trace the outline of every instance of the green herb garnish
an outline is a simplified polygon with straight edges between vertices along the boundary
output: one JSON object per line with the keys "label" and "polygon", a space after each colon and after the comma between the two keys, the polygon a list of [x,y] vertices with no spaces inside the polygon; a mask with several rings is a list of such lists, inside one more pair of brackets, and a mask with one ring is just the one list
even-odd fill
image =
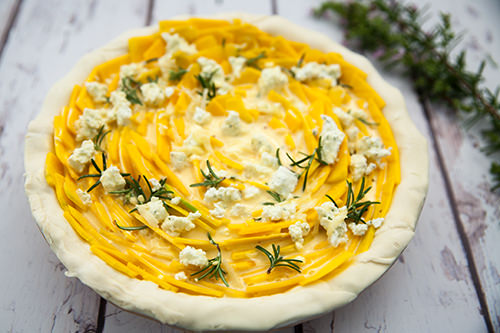
{"label": "green herb garnish", "polygon": [[110,133],[111,131],[112,130],[104,131],[105,126],[104,125],[100,127],[98,133],[92,140],[94,144],[94,148],[96,151],[100,151],[103,152],[103,150],[101,146],[102,142],[106,135]]}
{"label": "green herb garnish", "polygon": [[210,100],[216,96],[216,89],[217,89],[214,82],[213,83],[213,78],[215,74],[217,71],[217,69],[207,75],[200,74],[195,76],[195,77],[200,83],[203,89],[203,91],[199,91],[198,94],[202,96],[205,96],[205,90],[206,92],[206,97],[209,101]]}
{"label": "green herb garnish", "polygon": [[[347,209],[347,215],[344,222],[365,223],[367,222],[363,218],[364,213],[367,211],[370,206],[376,204],[380,204],[380,202],[371,201],[367,201],[361,202],[365,195],[370,191],[371,187],[364,189],[365,183],[365,177],[363,177],[359,191],[355,197],[351,182],[347,181],[348,189],[346,205]],[[334,200],[330,197],[328,198],[337,206]]]}
{"label": "green herb garnish", "polygon": [[169,80],[172,81],[178,81],[188,72],[186,69],[178,68],[178,70],[177,71],[171,70],[169,72]]}
{"label": "green herb garnish", "polygon": [[301,274],[301,270],[297,263],[303,263],[303,261],[298,259],[284,259],[280,254],[280,245],[272,244],[273,254],[258,244],[255,248],[260,251],[264,253],[268,258],[270,263],[270,267],[268,268],[267,273],[270,274],[272,270],[276,267],[282,266],[290,268]]}
{"label": "green herb garnish", "polygon": [[131,231],[142,230],[148,228],[146,225],[138,226],[129,226],[127,227],[119,225],[116,220],[114,222],[117,227],[122,230]]}
{"label": "green herb garnish", "polygon": [[[318,161],[321,165],[325,165],[329,164],[323,160],[322,155],[323,148],[321,142],[322,139],[320,135],[318,142],[318,146],[314,150],[312,154],[308,155],[303,153],[304,157],[300,160],[296,160],[287,153],[286,152],[286,156],[290,159],[291,162],[290,166],[295,166],[301,168],[303,170],[299,177],[304,176],[304,180],[302,190],[305,191],[307,184],[308,177],[310,168],[314,160]],[[303,163],[308,163],[304,166]]]}
{"label": "green herb garnish", "polygon": [[133,104],[143,105],[142,104],[142,102],[138,96],[138,90],[140,87],[140,82],[136,81],[130,77],[123,77],[121,83],[121,90],[125,93],[127,100]]}
{"label": "green herb garnish", "polygon": [[266,192],[273,197],[273,199],[279,203],[284,201],[286,199],[282,198],[282,196],[278,193],[273,191],[267,190]]}
{"label": "green herb garnish", "polygon": [[[100,178],[86,191],[87,193],[91,191],[95,188],[100,184],[101,184],[100,177],[102,176],[102,172],[107,169],[106,153],[102,152],[102,157],[103,165],[102,169],[98,166],[94,159],[91,159],[91,163],[93,167],[94,167],[97,173],[89,174],[80,176],[77,180],[80,180],[86,178]],[[120,173],[120,174],[123,178],[131,175],[128,173]]]}
{"label": "green herb garnish", "polygon": [[[160,188],[153,191],[151,184],[147,177],[143,175],[139,175],[139,176],[136,180],[132,175],[126,181],[126,187],[122,190],[108,192],[111,194],[117,194],[124,195],[130,197],[130,196],[138,198],[141,197],[144,199],[139,203],[144,204],[150,202],[153,197],[170,200],[173,193],[174,192],[165,188],[166,178],[159,180]],[[141,185],[141,180],[143,179],[146,184],[148,191],[145,191]],[[131,212],[136,211],[136,207],[130,211]]]}
{"label": "green herb garnish", "polygon": [[251,58],[248,58],[245,63],[246,66],[252,67],[259,70],[261,69],[258,65],[258,61],[261,59],[266,57],[266,56],[265,52],[261,52],[260,54],[255,57]]}
{"label": "green herb garnish", "polygon": [[155,58],[151,58],[144,61],[146,65],[147,64],[153,62],[159,61],[158,60],[159,58],[157,57],[153,57]]}
{"label": "green herb garnish", "polygon": [[225,278],[226,272],[222,267],[222,257],[220,248],[219,244],[214,241],[210,233],[207,233],[210,242],[217,247],[218,255],[214,258],[208,260],[207,266],[196,272],[190,275],[193,276],[202,275],[196,278],[200,281],[206,277],[211,278],[215,277],[216,281],[220,278],[225,285],[229,288],[229,285]]}
{"label": "green herb garnish", "polygon": [[209,161],[207,160],[206,162],[208,170],[208,174],[205,173],[201,167],[200,171],[205,179],[205,181],[200,183],[191,184],[190,187],[198,187],[202,186],[211,187],[217,187],[224,179],[225,181],[225,177],[220,177],[216,175],[211,166]]}

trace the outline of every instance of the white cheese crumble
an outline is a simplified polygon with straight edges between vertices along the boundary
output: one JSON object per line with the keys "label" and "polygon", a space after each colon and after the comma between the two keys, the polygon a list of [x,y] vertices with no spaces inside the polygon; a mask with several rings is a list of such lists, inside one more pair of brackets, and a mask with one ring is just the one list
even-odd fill
{"label": "white cheese crumble", "polygon": [[197,61],[201,68],[201,72],[200,75],[207,77],[212,76],[212,81],[217,87],[221,87],[225,84],[223,68],[214,60],[203,57],[198,57]]}
{"label": "white cheese crumble", "polygon": [[320,135],[321,139],[322,151],[322,158],[325,163],[331,164],[335,162],[337,158],[341,143],[344,141],[345,135],[337,126],[334,120],[330,117],[325,115],[321,115],[321,117],[324,121],[322,131]]}
{"label": "white cheese crumble", "polygon": [[141,206],[139,212],[147,219],[143,214],[146,212],[150,214],[155,218],[157,222],[160,222],[166,219],[168,215],[168,213],[163,204],[162,200],[156,197],[152,197],[149,202],[139,206]]}
{"label": "white cheese crumble", "polygon": [[175,59],[171,58],[170,54],[165,54],[165,55],[159,58],[158,61],[158,65],[163,74],[168,75],[166,76],[170,75],[170,71],[175,71],[178,67],[176,63]]}
{"label": "white cheese crumble", "polygon": [[139,75],[143,68],[142,64],[138,63],[130,63],[132,64],[122,65],[120,68],[120,78],[131,77],[131,78],[135,78]]}
{"label": "white cheese crumble", "polygon": [[320,221],[320,225],[326,230],[329,242],[332,246],[336,247],[341,244],[347,242],[348,238],[347,233],[347,227],[345,221],[344,221],[347,215],[347,208],[344,206],[338,209],[331,201],[327,201],[320,206],[315,208],[318,214]]}
{"label": "white cheese crumble", "polygon": [[344,129],[348,128],[352,125],[354,121],[354,117],[349,113],[338,107],[333,107],[333,111],[334,113],[339,119]]}
{"label": "white cheese crumble", "polygon": [[222,126],[222,134],[229,136],[238,136],[242,131],[242,126],[240,117],[238,112],[230,110],[229,112],[228,110],[228,116],[225,120]]}
{"label": "white cheese crumble", "polygon": [[249,199],[253,198],[259,194],[261,190],[258,188],[254,186],[246,186],[244,190],[243,191],[243,195],[245,199]]}
{"label": "white cheese crumble", "polygon": [[299,81],[305,81],[315,79],[325,79],[330,81],[332,85],[337,85],[337,80],[341,74],[340,66],[337,64],[326,65],[324,64],[319,64],[316,62],[308,62],[308,63],[299,68],[300,67],[293,67],[292,70],[295,75],[295,79]]}
{"label": "white cheese crumble", "polygon": [[181,272],[176,273],[174,276],[175,279],[181,281],[187,280],[187,276],[186,276],[185,272],[181,271]]}
{"label": "white cheese crumble", "polygon": [[252,150],[260,154],[264,152],[273,153],[274,151],[274,147],[273,145],[265,135],[261,134],[256,134],[252,137],[251,142],[251,146]]}
{"label": "white cheese crumble", "polygon": [[78,196],[84,205],[89,206],[92,204],[92,200],[90,194],[78,188],[77,191],[76,190]]}
{"label": "white cheese crumble", "polygon": [[232,74],[234,78],[236,78],[240,77],[241,73],[242,70],[247,60],[245,57],[241,57],[241,56],[236,57],[230,56],[229,58],[229,62],[232,68]]}
{"label": "white cheese crumble", "polygon": [[161,226],[161,228],[165,231],[170,235],[175,237],[180,235],[183,232],[189,231],[195,228],[195,223],[194,225],[193,221],[202,216],[198,211],[194,213],[189,213],[187,217],[170,215],[166,218]]}
{"label": "white cheese crumble", "polygon": [[179,205],[181,202],[181,198],[179,197],[175,197],[171,199],[171,203],[174,205]]}
{"label": "white cheese crumble", "polygon": [[124,178],[121,176],[120,171],[116,166],[110,166],[102,172],[100,179],[101,183],[103,187],[106,192],[117,191],[122,190],[125,186],[126,183]]}
{"label": "white cheese crumble", "polygon": [[367,167],[367,163],[366,159],[363,155],[359,154],[353,154],[351,157],[350,164],[349,168],[352,175],[352,177],[354,181],[358,181],[360,179],[365,175]]}
{"label": "white cheese crumble", "polygon": [[187,266],[191,265],[201,267],[207,266],[208,264],[208,260],[206,256],[206,252],[201,249],[197,249],[190,246],[186,246],[179,254],[179,260],[183,265]]}
{"label": "white cheese crumble", "polygon": [[371,225],[373,225],[376,229],[380,227],[384,221],[384,218],[375,218],[375,219],[367,221],[366,224]]}
{"label": "white cheese crumble", "polygon": [[144,99],[145,103],[151,105],[157,105],[159,104],[163,101],[165,97],[164,92],[157,83],[151,82],[150,83],[146,83],[142,85],[141,85],[140,89]]}
{"label": "white cheese crumble", "polygon": [[110,96],[110,100],[113,106],[111,110],[108,113],[108,121],[116,121],[118,126],[124,126],[128,124],[130,119],[132,115],[131,104],[127,99],[125,93],[121,91],[113,91]]}
{"label": "white cheese crumble", "polygon": [[211,120],[211,114],[203,109],[204,108],[196,107],[195,110],[193,117],[193,119],[197,124],[202,125],[206,124],[207,123]]}
{"label": "white cheese crumble", "polygon": [[266,68],[262,70],[261,75],[258,81],[259,90],[261,94],[267,94],[270,90],[274,90],[279,89],[285,86],[288,82],[288,78],[281,70],[280,66],[276,66],[271,68]]}
{"label": "white cheese crumble", "polygon": [[194,45],[188,43],[185,39],[181,37],[177,34],[170,34],[165,32],[160,34],[167,44],[166,47],[166,55],[170,57],[179,51],[192,55],[198,51]]}
{"label": "white cheese crumble", "polygon": [[158,180],[154,178],[148,179],[151,186],[152,191],[154,192],[162,188],[162,186]]}
{"label": "white cheese crumble", "polygon": [[352,222],[348,224],[348,226],[349,228],[355,236],[361,236],[365,234],[368,229],[368,225],[363,223],[356,223]]}
{"label": "white cheese crumble", "polygon": [[296,203],[288,203],[290,204],[272,205],[267,205],[263,207],[261,216],[263,221],[271,221],[286,220],[291,218],[295,214],[296,210]]}
{"label": "white cheese crumble", "polygon": [[391,155],[390,149],[384,149],[383,143],[380,138],[376,137],[365,136],[359,140],[356,144],[356,150],[358,154],[363,154],[367,160],[374,161],[378,164],[382,158]]}
{"label": "white cheese crumble", "polygon": [[77,122],[77,140],[88,139],[95,137],[102,126],[106,125],[105,112],[99,109],[93,109],[85,108],[82,115],[81,114]]}
{"label": "white cheese crumble", "polygon": [[225,209],[222,207],[223,206],[217,203],[214,203],[214,208],[210,210],[209,209],[209,213],[213,216],[217,218],[224,218],[225,214]]}
{"label": "white cheese crumble", "polygon": [[175,87],[168,86],[170,87],[166,87],[164,91],[166,97],[169,98],[173,95],[175,91]]}
{"label": "white cheese crumble", "polygon": [[303,248],[304,238],[309,232],[310,230],[310,225],[306,222],[305,222],[298,221],[293,224],[289,226],[288,230],[292,240],[295,244],[296,248],[299,249]]}
{"label": "white cheese crumble", "polygon": [[210,138],[206,131],[201,127],[197,125],[193,125],[191,128],[191,132],[188,137],[184,141],[182,147],[179,149],[184,152],[189,156],[194,155],[203,155],[206,150],[210,148]]}
{"label": "white cheese crumble", "polygon": [[254,178],[259,178],[268,177],[273,171],[273,170],[267,167],[254,163],[244,163],[244,176],[249,179]]}
{"label": "white cheese crumble", "polygon": [[273,155],[267,152],[263,152],[261,156],[261,161],[264,166],[274,169],[278,168],[278,161],[275,155]]}
{"label": "white cheese crumble", "polygon": [[86,82],[85,84],[87,91],[92,98],[94,102],[101,103],[106,102],[106,96],[108,89],[106,85],[102,83],[96,82]]}
{"label": "white cheese crumble", "polygon": [[238,189],[228,186],[230,187],[221,187],[217,188],[211,187],[206,191],[204,196],[204,200],[209,203],[220,201],[223,207],[236,201],[242,200],[241,193]]}
{"label": "white cheese crumble", "polygon": [[188,162],[186,153],[182,152],[179,152],[173,151],[171,152],[170,153],[170,160],[174,170],[178,171],[183,169],[188,166]]}
{"label": "white cheese crumble", "polygon": [[297,186],[298,180],[297,174],[285,167],[281,166],[273,173],[268,184],[271,190],[276,192],[282,196],[282,197],[287,198],[290,194],[290,193],[294,191],[296,186]]}
{"label": "white cheese crumble", "polygon": [[248,211],[246,206],[242,204],[238,203],[236,203],[232,208],[230,212],[230,215],[234,217],[238,217],[243,218],[248,217]]}
{"label": "white cheese crumble", "polygon": [[73,169],[79,173],[81,173],[86,165],[87,165],[94,156],[96,152],[94,144],[91,140],[86,140],[82,142],[80,147],[75,149],[68,159],[68,163]]}

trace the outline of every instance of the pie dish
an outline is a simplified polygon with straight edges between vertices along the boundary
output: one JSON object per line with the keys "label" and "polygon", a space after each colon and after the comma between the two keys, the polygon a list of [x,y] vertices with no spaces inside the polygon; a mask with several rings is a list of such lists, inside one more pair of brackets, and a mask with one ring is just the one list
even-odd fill
{"label": "pie dish", "polygon": [[[348,303],[384,273],[410,241],[426,193],[428,178],[426,142],[409,118],[400,92],[386,83],[368,61],[315,32],[309,31],[278,17],[227,14],[216,20],[179,18],[156,26],[131,31],[82,58],[72,71],[51,89],[38,117],[29,126],[25,149],[26,189],[34,216],[48,243],[66,267],[68,276],[75,276],[116,305],[186,329],[271,329],[320,315]],[[288,267],[272,266],[272,249],[279,244],[284,258],[280,263]],[[373,190],[359,196],[372,183]],[[246,193],[256,187],[254,197]]]}

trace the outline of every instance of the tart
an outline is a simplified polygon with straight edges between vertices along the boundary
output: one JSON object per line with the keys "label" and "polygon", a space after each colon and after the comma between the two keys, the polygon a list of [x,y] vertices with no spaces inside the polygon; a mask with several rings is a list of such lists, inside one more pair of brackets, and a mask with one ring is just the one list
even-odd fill
{"label": "tart", "polygon": [[75,276],[116,305],[187,329],[271,329],[323,314],[349,302],[384,273],[410,241],[424,200],[428,179],[426,142],[410,121],[400,92],[383,81],[368,61],[315,32],[308,31],[276,16],[225,15],[221,18],[184,18],[160,22],[158,26],[131,31],[82,58],[75,68],[50,90],[39,116],[29,126],[26,144],[26,189],[34,217],[51,247],[68,270],[67,276]]}

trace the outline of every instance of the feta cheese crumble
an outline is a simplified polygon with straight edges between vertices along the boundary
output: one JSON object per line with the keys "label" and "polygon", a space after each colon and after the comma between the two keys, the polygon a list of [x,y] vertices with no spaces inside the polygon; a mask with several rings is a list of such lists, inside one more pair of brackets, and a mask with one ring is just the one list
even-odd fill
{"label": "feta cheese crumble", "polygon": [[241,56],[236,57],[230,56],[229,58],[229,62],[232,68],[232,74],[234,78],[236,78],[240,77],[241,73],[242,70],[247,60],[245,57],[241,57]]}
{"label": "feta cheese crumble", "polygon": [[242,126],[240,117],[238,112],[230,110],[229,112],[228,110],[228,116],[225,120],[222,126],[222,134],[229,136],[237,136],[241,134],[242,130]]}
{"label": "feta cheese crumble", "polygon": [[320,206],[315,208],[318,214],[320,221],[320,225],[326,230],[329,242],[332,246],[336,247],[343,243],[345,243],[348,241],[347,230],[347,226],[344,220],[347,215],[347,208],[344,206],[338,209],[331,201],[327,201]]}
{"label": "feta cheese crumble", "polygon": [[[135,78],[139,75],[143,68],[142,64],[138,63],[130,63],[132,64],[122,65],[120,68],[120,78],[122,78],[122,79],[126,77]],[[120,83],[121,85],[121,80]]]}
{"label": "feta cheese crumble", "polygon": [[294,191],[296,186],[297,186],[298,180],[297,174],[285,167],[279,166],[276,172],[273,173],[268,184],[271,190],[276,192],[282,196],[282,197],[287,198],[290,194],[290,193]]}
{"label": "feta cheese crumble", "polygon": [[125,186],[126,183],[124,178],[120,175],[120,170],[115,166],[110,165],[107,169],[102,172],[100,179],[101,183],[103,187],[106,192],[117,191],[122,190]]}
{"label": "feta cheese crumble", "polygon": [[90,194],[78,188],[77,191],[76,190],[78,196],[84,205],[89,206],[92,204],[92,200]]}
{"label": "feta cheese crumble", "polygon": [[158,180],[154,178],[148,179],[151,186],[152,191],[154,192],[162,188],[162,186]]}
{"label": "feta cheese crumble", "polygon": [[199,107],[196,107],[195,110],[193,117],[193,119],[197,124],[202,125],[206,124],[207,123],[211,120],[211,114],[203,109]]}
{"label": "feta cheese crumble", "polygon": [[186,53],[190,55],[194,54],[198,51],[195,46],[190,44],[184,39],[177,34],[170,34],[165,32],[160,34],[167,44],[166,47],[166,55],[171,57],[179,51]]}
{"label": "feta cheese crumble", "polygon": [[247,186],[243,191],[243,195],[245,199],[249,199],[253,198],[259,194],[261,190],[258,188],[254,186]]}
{"label": "feta cheese crumble", "polygon": [[265,135],[259,134],[255,134],[252,138],[250,144],[251,142],[251,146],[252,150],[260,154],[264,152],[273,153],[274,151],[274,147],[273,145]]}
{"label": "feta cheese crumble", "polygon": [[298,221],[293,224],[289,226],[288,230],[292,240],[295,244],[296,248],[299,249],[303,248],[304,238],[309,232],[310,230],[310,225],[306,222],[305,222]]}
{"label": "feta cheese crumble", "polygon": [[181,272],[176,273],[174,276],[175,279],[181,281],[187,280],[187,276],[186,276],[185,272],[181,271]]}
{"label": "feta cheese crumble", "polygon": [[86,140],[82,142],[80,147],[75,149],[68,159],[68,163],[73,169],[79,173],[81,173],[86,165],[87,165],[94,156],[96,152],[94,144],[91,140]]}
{"label": "feta cheese crumble", "polygon": [[161,103],[164,99],[165,97],[164,92],[157,83],[152,82],[150,83],[146,83],[142,85],[141,85],[140,89],[144,99],[145,103],[151,105],[157,105]]}
{"label": "feta cheese crumble", "polygon": [[380,138],[376,137],[365,136],[359,140],[356,144],[356,149],[357,153],[365,156],[367,160],[376,161],[374,162],[379,163],[381,159],[391,154],[390,149],[385,149],[382,142]]}
{"label": "feta cheese crumble", "polygon": [[236,201],[241,200],[241,192],[237,189],[233,187],[221,187],[217,188],[211,187],[205,192],[204,199],[206,202],[210,203],[218,201],[221,201],[223,207]]}
{"label": "feta cheese crumble", "polygon": [[375,219],[367,221],[366,224],[371,225],[372,225],[377,229],[381,226],[384,221],[384,218],[375,218]]}
{"label": "feta cheese crumble", "polygon": [[321,139],[322,151],[322,158],[325,163],[331,164],[335,162],[337,158],[341,143],[342,143],[346,135],[341,131],[340,131],[335,122],[331,117],[324,115],[320,115],[324,122],[322,131],[320,135]]}
{"label": "feta cheese crumble", "polygon": [[261,216],[263,221],[271,221],[286,220],[292,218],[296,211],[296,203],[288,203],[290,204],[271,205],[267,205],[263,207]]}
{"label": "feta cheese crumble", "polygon": [[295,79],[299,81],[304,81],[316,79],[325,79],[331,82],[331,85],[337,85],[337,80],[341,74],[340,66],[337,64],[325,65],[327,64],[319,64],[316,62],[309,62],[301,67],[293,67],[292,70],[295,75]]}
{"label": "feta cheese crumble", "polygon": [[180,235],[183,232],[189,231],[195,228],[194,220],[198,219],[202,215],[198,212],[193,213],[189,213],[187,217],[170,215],[166,218],[161,226],[161,228],[165,231],[170,235],[175,237]]}
{"label": "feta cheese crumble", "polygon": [[156,197],[152,197],[150,202],[140,205],[139,213],[140,212],[147,220],[147,218],[143,215],[148,213],[152,215],[156,220],[156,222],[160,222],[166,219],[168,215],[168,213],[163,204],[162,200]]}
{"label": "feta cheese crumble", "polygon": [[90,139],[96,136],[99,130],[102,126],[106,125],[105,112],[99,109],[93,109],[85,108],[82,115],[81,114],[77,122],[77,140]]}
{"label": "feta cheese crumble", "polygon": [[273,155],[267,152],[263,152],[261,156],[261,160],[263,165],[270,168],[274,169],[278,168],[278,161],[275,155]]}
{"label": "feta cheese crumble", "polygon": [[110,96],[110,100],[113,107],[108,112],[108,121],[116,121],[118,126],[124,126],[128,124],[130,119],[132,115],[131,104],[127,99],[125,93],[121,91],[113,91]]}
{"label": "feta cheese crumble", "polygon": [[181,198],[179,197],[175,197],[171,199],[171,203],[175,205],[179,205],[181,202]]}
{"label": "feta cheese crumble", "polygon": [[98,82],[86,82],[85,84],[87,91],[92,98],[94,102],[101,103],[107,102],[106,101],[106,96],[108,89],[106,85]]}
{"label": "feta cheese crumble", "polygon": [[209,213],[213,216],[217,218],[224,218],[225,214],[225,209],[218,203],[214,203],[214,208],[210,210],[209,209]]}
{"label": "feta cheese crumble", "polygon": [[249,213],[248,215],[247,207],[245,205],[238,203],[236,203],[232,208],[230,212],[230,215],[234,217],[239,217],[243,218],[248,217]]}
{"label": "feta cheese crumble", "polygon": [[175,87],[166,87],[164,91],[166,97],[169,98],[173,95],[175,91]]}
{"label": "feta cheese crumble", "polygon": [[356,223],[352,222],[348,224],[348,226],[349,228],[355,236],[361,236],[365,234],[368,229],[368,225],[364,223]]}
{"label": "feta cheese crumble", "polygon": [[190,246],[186,246],[179,254],[179,260],[183,265],[187,266],[191,265],[201,267],[207,266],[208,264],[208,260],[206,256],[206,252],[201,249],[197,249]]}
{"label": "feta cheese crumble", "polygon": [[262,70],[261,75],[258,81],[259,90],[261,94],[266,95],[270,91],[279,89],[285,86],[288,82],[288,78],[281,70],[280,66],[276,66],[271,68],[266,68]]}
{"label": "feta cheese crumble", "polygon": [[188,164],[187,155],[183,152],[179,152],[173,151],[171,152],[170,153],[170,160],[174,170],[178,171],[183,169],[188,166]]}

